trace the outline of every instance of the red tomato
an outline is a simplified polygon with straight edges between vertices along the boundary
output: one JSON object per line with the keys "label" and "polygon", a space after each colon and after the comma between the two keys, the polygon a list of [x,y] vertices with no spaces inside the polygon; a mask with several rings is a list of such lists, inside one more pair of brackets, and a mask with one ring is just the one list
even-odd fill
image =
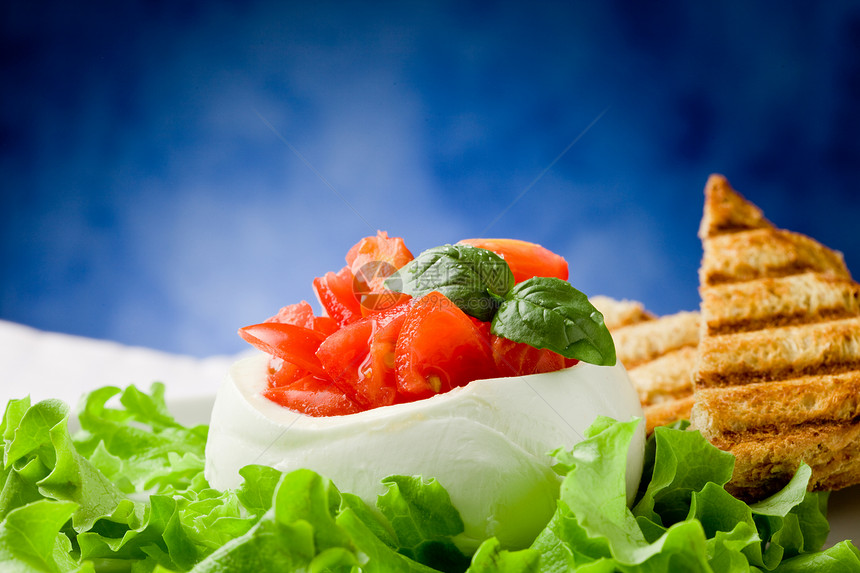
{"label": "red tomato", "polygon": [[327,336],[332,334],[339,329],[339,324],[333,318],[326,316],[319,316],[313,318],[313,329],[326,335]]}
{"label": "red tomato", "polygon": [[313,288],[316,295],[328,316],[332,318],[341,326],[354,322],[362,317],[360,304],[353,289],[353,276],[348,266],[343,268],[337,273],[329,272],[322,277],[318,277],[313,280]]}
{"label": "red tomato", "polygon": [[556,371],[565,368],[565,358],[561,355],[547,349],[539,349],[524,343],[518,343],[502,337],[491,335],[493,354],[493,358],[501,376],[517,376]]}
{"label": "red tomato", "polygon": [[265,322],[273,322],[291,324],[305,328],[314,329],[314,314],[310,305],[305,300],[298,303],[285,306],[280,309],[277,314],[269,318]]}
{"label": "red tomato", "polygon": [[311,307],[306,301],[300,301],[302,302],[286,306],[281,308],[277,314],[269,318],[265,322],[273,322],[291,324],[318,331],[324,334],[329,335],[338,329],[339,325],[334,319],[326,316],[315,316]]}
{"label": "red tomato", "polygon": [[239,331],[240,336],[255,347],[269,354],[282,359],[323,378],[327,376],[315,354],[321,343],[325,339],[325,335],[315,330],[289,324],[271,322],[243,327]]}
{"label": "red tomato", "polygon": [[365,380],[364,389],[366,396],[378,405],[391,405],[397,397],[396,372],[395,368],[396,356],[396,344],[403,327],[409,307],[407,303],[373,315],[374,329],[370,343],[369,361],[371,376]]}
{"label": "red tomato", "polygon": [[326,372],[338,388],[354,399],[366,406],[371,405],[360,396],[358,388],[360,381],[364,376],[365,364],[368,357],[370,340],[373,330],[373,324],[370,318],[364,318],[343,327],[325,339],[316,351],[316,355]]}
{"label": "red tomato", "polygon": [[567,281],[569,274],[568,265],[564,258],[537,244],[525,241],[513,239],[466,239],[458,242],[492,251],[502,257],[509,265],[514,275],[515,281],[517,283],[536,276],[547,277],[556,277]]}
{"label": "red tomato", "polygon": [[412,297],[404,293],[386,290],[380,293],[372,293],[360,295],[362,316],[367,316],[399,306],[409,301]]}
{"label": "red tomato", "polygon": [[270,370],[268,378],[268,384],[270,388],[285,387],[310,374],[307,371],[294,364],[277,359],[273,359],[272,362],[277,362],[281,364],[274,367],[270,366]]}
{"label": "red tomato", "polygon": [[481,321],[480,319],[470,316],[469,317],[470,319],[485,340],[488,347],[491,343],[491,323],[487,321]]}
{"label": "red tomato", "polygon": [[349,396],[364,406],[372,408],[394,403],[396,396],[396,387],[394,369],[394,358],[395,344],[408,308],[407,304],[375,314],[344,327],[326,339],[319,347],[317,355],[323,367],[337,386]]}
{"label": "red tomato", "polygon": [[281,405],[301,413],[312,416],[330,416],[351,414],[361,411],[361,407],[328,381],[308,375],[285,387],[269,388],[263,392],[264,396]]}
{"label": "red tomato", "polygon": [[484,341],[482,335],[467,315],[442,294],[434,291],[416,301],[410,306],[396,344],[395,357],[396,378],[398,390],[411,399],[424,398],[447,391],[476,379],[496,377],[496,370],[490,350]]}
{"label": "red tomato", "polygon": [[385,287],[385,280],[396,271],[414,258],[412,254],[406,247],[401,237],[389,238],[385,231],[378,231],[377,236],[363,238],[348,251],[346,261],[354,277],[353,289],[360,302],[363,315],[393,307],[405,301],[409,295],[393,292]]}
{"label": "red tomato", "polygon": [[364,275],[365,284],[370,287],[369,292],[380,292],[385,289],[382,284],[387,276],[403,266],[414,258],[412,254],[407,248],[401,237],[389,238],[386,231],[378,231],[376,236],[366,237],[351,247],[346,256],[346,261],[354,276]]}

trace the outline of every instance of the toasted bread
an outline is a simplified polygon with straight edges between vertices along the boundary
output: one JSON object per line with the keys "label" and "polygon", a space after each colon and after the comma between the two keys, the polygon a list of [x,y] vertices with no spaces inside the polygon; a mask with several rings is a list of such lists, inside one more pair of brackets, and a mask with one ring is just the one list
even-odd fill
{"label": "toasted bread", "polygon": [[649,320],[653,320],[656,317],[652,313],[646,310],[641,302],[626,300],[618,300],[602,295],[597,295],[590,298],[590,302],[603,314],[606,327],[611,331],[621,327]]}
{"label": "toasted bread", "polygon": [[724,177],[713,174],[706,184],[704,212],[699,232],[704,247],[700,271],[701,327],[694,381],[694,404],[691,414],[691,425],[717,446],[736,455],[736,466],[728,489],[740,497],[754,499],[771,493],[786,483],[803,460],[814,470],[809,489],[830,490],[860,482],[860,286],[852,280],[841,254],[806,236],[777,228],[764,217],[762,211],[733,190]]}
{"label": "toasted bread", "polygon": [[631,381],[637,391],[646,416],[646,431],[650,434],[657,425],[665,425],[683,419],[689,419],[692,402],[692,372],[694,368],[699,331],[698,312],[682,312],[667,316],[659,317],[644,309],[643,304],[633,301],[617,301],[608,297],[596,296],[590,300],[604,315],[606,324],[613,336],[616,346],[617,357],[627,368]]}

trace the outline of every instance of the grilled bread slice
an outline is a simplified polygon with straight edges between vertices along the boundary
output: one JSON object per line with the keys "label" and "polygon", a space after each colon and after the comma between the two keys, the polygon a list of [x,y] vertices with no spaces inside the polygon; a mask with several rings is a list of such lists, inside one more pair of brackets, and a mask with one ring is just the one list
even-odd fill
{"label": "grilled bread slice", "polygon": [[684,312],[658,317],[643,308],[643,304],[633,301],[619,301],[603,296],[595,296],[590,301],[604,314],[605,322],[614,339],[618,358],[626,367],[632,383],[637,391],[646,416],[646,431],[650,434],[657,425],[665,425],[683,419],[689,419],[693,401],[692,374],[695,363],[699,329],[699,312]]}
{"label": "grilled bread slice", "polygon": [[757,207],[735,192],[723,176],[712,175],[706,184],[704,214],[699,232],[704,252],[699,274],[701,299],[701,331],[694,382],[695,390],[691,421],[713,444],[736,455],[736,464],[729,490],[746,499],[761,498],[786,484],[802,460],[813,468],[810,489],[823,490],[837,489],[860,482],[860,286],[852,280],[840,254],[801,234],[775,228]]}

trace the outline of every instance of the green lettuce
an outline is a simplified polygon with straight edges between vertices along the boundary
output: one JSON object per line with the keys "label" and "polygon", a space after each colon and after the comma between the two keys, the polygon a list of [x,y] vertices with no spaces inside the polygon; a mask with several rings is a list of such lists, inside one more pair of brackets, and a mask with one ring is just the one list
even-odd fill
{"label": "green lettuce", "polygon": [[751,506],[731,496],[723,487],[731,475],[734,459],[684,427],[658,428],[646,446],[646,469],[632,509],[626,504],[625,467],[628,448],[639,421],[620,422],[600,417],[573,449],[553,452],[561,485],[556,513],[528,549],[507,550],[494,538],[485,540],[473,555],[464,555],[454,542],[464,526],[446,491],[437,481],[417,476],[392,476],[382,481],[386,489],[373,507],[308,469],[284,474],[272,468],[252,465],[241,469],[242,486],[224,492],[210,488],[203,473],[207,426],[183,427],[168,412],[161,383],[147,391],[107,387],[92,392],[82,400],[76,434],[69,433],[70,407],[56,399],[33,404],[27,399],[9,401],[0,428],[0,570],[14,572],[67,572],[128,571],[132,573],[277,572],[286,571],[532,573],[575,571],[588,573],[622,571],[783,572],[860,570],[860,553],[850,540],[821,551],[829,530],[825,516],[827,495],[806,492],[811,470],[803,465],[782,491]]}

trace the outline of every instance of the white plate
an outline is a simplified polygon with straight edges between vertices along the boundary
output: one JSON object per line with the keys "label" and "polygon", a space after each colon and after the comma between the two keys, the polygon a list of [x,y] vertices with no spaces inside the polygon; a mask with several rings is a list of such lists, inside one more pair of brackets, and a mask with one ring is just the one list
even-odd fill
{"label": "white plate", "polygon": [[[846,539],[856,542],[860,539],[860,484],[845,489],[831,493],[828,506],[829,510],[828,519],[831,526],[831,531],[825,546],[828,547]],[[168,399],[168,407],[177,420],[185,425],[208,424],[211,410],[214,403],[214,395],[196,398]]]}

